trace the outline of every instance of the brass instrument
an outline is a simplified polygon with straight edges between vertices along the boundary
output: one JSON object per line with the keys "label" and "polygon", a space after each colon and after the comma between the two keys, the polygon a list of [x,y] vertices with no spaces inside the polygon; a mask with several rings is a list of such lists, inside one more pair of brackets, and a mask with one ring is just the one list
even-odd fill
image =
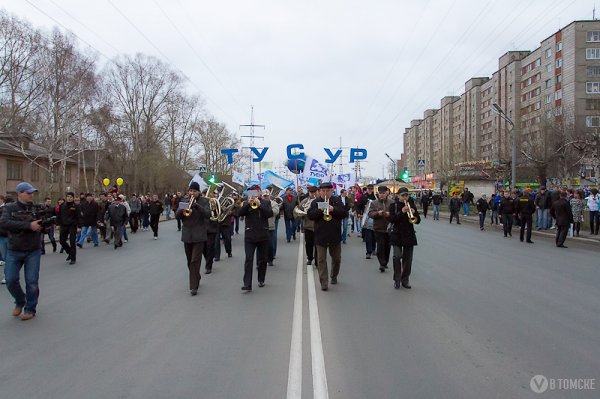
{"label": "brass instrument", "polygon": [[299,218],[307,216],[307,212],[311,205],[314,200],[314,198],[308,198],[308,200],[303,204],[305,205],[297,205],[293,210],[293,214],[295,218]]}
{"label": "brass instrument", "polygon": [[405,206],[408,206],[408,211],[407,211],[409,223],[414,224],[417,222],[417,218],[414,215],[410,206],[410,204],[408,201],[404,201]]}
{"label": "brass instrument", "polygon": [[[330,215],[329,210],[329,206],[328,206],[323,212],[324,213],[323,220],[327,222],[331,221],[332,219],[332,215]],[[326,196],[324,202],[325,202],[329,205],[329,201],[329,200]]]}
{"label": "brass instrument", "polygon": [[225,182],[222,182],[222,188],[217,199],[219,206],[219,214],[217,218],[218,222],[223,222],[226,217],[230,215],[230,210],[235,206],[235,200],[233,199],[233,195],[236,191],[236,189],[230,185]]}
{"label": "brass instrument", "polygon": [[281,205],[283,202],[282,198],[279,196],[283,189],[283,188],[275,184],[272,184],[271,194],[270,194],[272,199],[279,205]]}
{"label": "brass instrument", "polygon": [[212,189],[214,193],[214,189],[215,185],[211,185],[208,189],[206,195],[207,198],[209,202],[209,205],[211,213],[210,217],[210,221],[218,221],[219,215],[220,217],[221,209],[220,204],[217,198],[212,197],[211,189]]}
{"label": "brass instrument", "polygon": [[252,199],[254,200],[249,200],[249,204],[252,209],[257,209],[260,205],[260,203],[258,199]]}
{"label": "brass instrument", "polygon": [[183,216],[187,217],[191,216],[192,212],[192,206],[196,201],[196,197],[192,196],[191,195],[189,203],[187,208],[183,210]]}

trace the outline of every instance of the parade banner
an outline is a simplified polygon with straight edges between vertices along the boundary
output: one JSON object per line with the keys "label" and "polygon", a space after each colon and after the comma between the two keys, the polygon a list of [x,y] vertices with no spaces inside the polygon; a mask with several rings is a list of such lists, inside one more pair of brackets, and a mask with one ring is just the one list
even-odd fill
{"label": "parade banner", "polygon": [[308,156],[306,158],[304,170],[303,175],[306,179],[315,179],[325,181],[330,181],[329,173],[329,169],[318,161],[318,160]]}
{"label": "parade banner", "polygon": [[189,184],[190,186],[192,182],[195,182],[199,184],[200,190],[201,191],[208,188],[208,185],[200,175],[201,174],[196,173],[191,180],[188,185],[189,188]]}
{"label": "parade banner", "polygon": [[334,176],[333,182],[337,193],[340,194],[341,190],[344,189],[349,190],[349,188],[355,185],[356,181],[356,174],[353,172],[349,173],[343,174],[338,174]]}
{"label": "parade banner", "polygon": [[278,186],[282,188],[286,188],[292,185],[294,181],[286,179],[278,175],[270,170],[267,170],[264,174],[264,181],[268,182],[269,184],[273,184]]}
{"label": "parade banner", "polygon": [[237,184],[241,186],[244,186],[246,180],[246,176],[243,173],[239,172],[234,172],[232,178],[232,182]]}

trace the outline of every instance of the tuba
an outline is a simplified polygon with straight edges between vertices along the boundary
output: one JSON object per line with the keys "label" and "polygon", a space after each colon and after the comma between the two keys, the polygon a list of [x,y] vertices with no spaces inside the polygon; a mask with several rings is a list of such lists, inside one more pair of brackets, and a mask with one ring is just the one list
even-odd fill
{"label": "tuba", "polygon": [[271,194],[270,194],[272,199],[279,205],[281,205],[283,201],[280,195],[283,189],[283,188],[275,184],[272,184]]}
{"label": "tuba", "polygon": [[303,205],[301,204],[294,207],[293,212],[294,217],[297,218],[305,217],[307,214],[309,208],[314,200],[314,198],[308,198],[306,202]]}
{"label": "tuba", "polygon": [[[209,200],[209,205],[211,213],[210,217],[210,221],[218,221],[221,211],[220,204],[217,198],[215,198],[211,195],[214,193],[214,189],[215,185],[211,185],[208,189],[206,195],[208,202]],[[212,192],[211,194],[211,190],[212,188]]]}
{"label": "tuba", "polygon": [[230,185],[222,181],[222,188],[217,199],[218,203],[219,203],[220,211],[217,219],[219,223],[224,221],[226,217],[230,215],[230,210],[234,207],[235,201],[233,195],[236,191],[236,189]]}
{"label": "tuba", "polygon": [[192,196],[191,197],[187,208],[183,210],[183,216],[187,217],[191,216],[192,212],[192,206],[196,201],[196,197]]}

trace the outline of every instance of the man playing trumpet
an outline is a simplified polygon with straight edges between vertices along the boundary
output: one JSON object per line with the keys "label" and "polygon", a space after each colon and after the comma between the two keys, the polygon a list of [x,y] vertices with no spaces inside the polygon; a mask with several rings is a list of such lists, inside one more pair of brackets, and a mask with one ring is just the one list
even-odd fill
{"label": "man playing trumpet", "polygon": [[393,228],[391,236],[391,245],[393,246],[394,286],[398,290],[401,285],[405,288],[410,289],[409,279],[411,272],[414,246],[418,244],[413,224],[420,224],[420,217],[413,200],[409,198],[409,193],[407,188],[403,187],[398,190],[398,196],[395,202],[390,205],[389,210],[389,216],[388,220],[393,224]]}
{"label": "man playing trumpet", "polygon": [[176,218],[182,221],[182,231],[181,240],[183,240],[189,274],[189,281],[190,293],[193,297],[197,294],[201,277],[200,273],[202,256],[206,245],[214,245],[214,243],[207,243],[207,231],[209,218],[211,213],[209,204],[207,199],[200,196],[200,188],[198,182],[192,182],[189,187],[189,205],[186,207],[180,206],[176,213]]}
{"label": "man playing trumpet", "polygon": [[317,247],[317,253],[319,277],[322,291],[327,291],[329,281],[327,261],[327,251],[329,248],[329,253],[332,259],[331,284],[337,284],[337,277],[340,271],[341,259],[341,227],[342,220],[348,217],[348,212],[338,197],[332,197],[333,187],[331,183],[326,182],[320,185],[320,195],[312,203],[308,211],[307,215],[309,219],[315,221],[315,240]]}

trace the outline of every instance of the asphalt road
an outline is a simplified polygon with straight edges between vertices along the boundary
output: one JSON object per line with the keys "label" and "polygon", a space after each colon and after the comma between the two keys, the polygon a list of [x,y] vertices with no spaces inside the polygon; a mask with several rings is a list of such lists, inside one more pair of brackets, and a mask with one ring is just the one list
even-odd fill
{"label": "asphalt road", "polygon": [[[42,258],[41,292],[37,318],[25,323],[11,317],[12,299],[5,288],[0,291],[0,398],[283,398],[287,397],[376,398],[591,398],[599,396],[600,362],[600,266],[598,245],[570,244],[569,250],[556,249],[550,239],[537,239],[534,245],[521,244],[516,236],[505,240],[499,231],[480,232],[476,225],[451,225],[426,219],[417,229],[419,242],[413,263],[412,290],[394,290],[390,271],[380,274],[376,259],[366,260],[361,240],[353,235],[343,247],[343,262],[338,284],[325,293],[319,290],[315,272],[298,260],[300,240],[285,243],[282,222],[276,266],[267,268],[266,287],[242,294],[243,236],[234,236],[234,256],[216,263],[212,275],[203,275],[198,297],[189,296],[184,253],[174,222],[161,223],[159,241],[154,241],[148,231],[132,235],[124,248],[114,251],[111,246],[87,247],[79,252],[77,265],[69,266],[61,254],[48,254]],[[530,390],[531,377],[540,374],[550,378],[595,378],[595,390],[549,390],[539,395]]]}

